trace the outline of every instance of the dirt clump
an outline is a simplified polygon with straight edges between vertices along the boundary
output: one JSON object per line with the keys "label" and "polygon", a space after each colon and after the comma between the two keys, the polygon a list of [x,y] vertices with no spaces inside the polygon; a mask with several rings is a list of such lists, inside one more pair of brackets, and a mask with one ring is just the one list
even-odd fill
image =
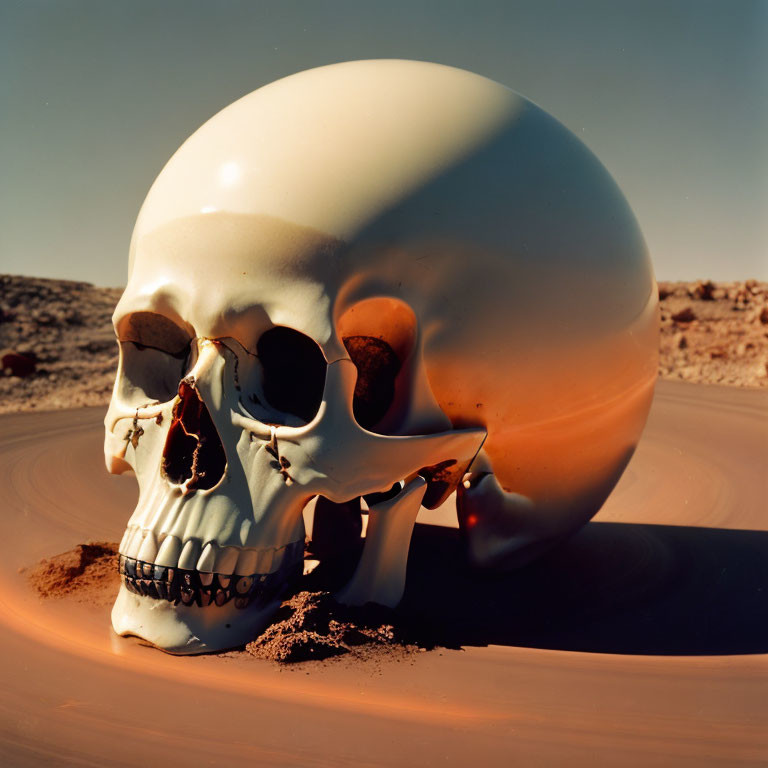
{"label": "dirt clump", "polygon": [[330,593],[302,591],[291,596],[282,603],[269,627],[257,639],[246,645],[246,650],[255,657],[285,664],[324,659],[349,654],[360,659],[395,652],[409,653],[419,650],[415,644],[408,642],[405,632],[396,625],[393,612],[382,606],[370,604],[359,608],[344,606],[336,602]]}
{"label": "dirt clump", "polygon": [[[302,584],[298,584],[283,601],[266,630],[245,646],[245,651],[254,657],[283,664],[323,660],[338,656],[346,656],[359,660],[376,660],[393,656],[408,656],[435,646],[408,629],[408,625],[390,609],[370,603],[362,607],[350,607],[339,604],[328,591],[297,591]],[[68,598],[101,606],[113,603],[120,581],[117,565],[118,544],[110,542],[88,542],[58,555],[42,560],[34,567],[22,569],[33,589],[43,598]]]}
{"label": "dirt clump", "polygon": [[40,596],[46,598],[59,598],[75,594],[81,601],[97,602],[99,604],[112,601],[119,586],[119,578],[117,566],[118,544],[111,542],[91,542],[78,545],[70,551],[45,559],[29,570],[23,569],[30,583]]}

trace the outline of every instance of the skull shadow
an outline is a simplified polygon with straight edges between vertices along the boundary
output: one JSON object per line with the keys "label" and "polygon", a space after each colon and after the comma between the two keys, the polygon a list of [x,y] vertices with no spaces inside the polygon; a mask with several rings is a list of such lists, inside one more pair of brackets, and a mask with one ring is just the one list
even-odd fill
{"label": "skull shadow", "polygon": [[414,531],[405,594],[397,612],[416,634],[448,647],[502,645],[585,652],[654,655],[719,655],[765,653],[768,649],[768,562],[764,555],[768,548],[768,532],[664,525],[592,522],[528,566],[504,575],[492,575],[465,567],[459,530],[419,524]]}

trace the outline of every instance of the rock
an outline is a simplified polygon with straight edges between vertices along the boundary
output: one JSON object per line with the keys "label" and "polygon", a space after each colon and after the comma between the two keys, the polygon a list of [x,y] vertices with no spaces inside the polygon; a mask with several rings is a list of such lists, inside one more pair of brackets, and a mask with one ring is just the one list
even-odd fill
{"label": "rock", "polygon": [[736,348],[736,352],[737,356],[742,356],[746,354],[750,350],[755,348],[755,344],[752,342],[740,342]]}
{"label": "rock", "polygon": [[721,282],[701,280],[688,282],[659,282],[661,326],[659,377],[705,383],[719,383],[736,386],[768,387],[764,364],[768,350],[768,283],[753,280]]}
{"label": "rock", "polygon": [[75,309],[69,309],[64,313],[63,318],[66,323],[72,325],[78,326],[84,324],[84,318],[82,314],[79,310]]}
{"label": "rock", "polygon": [[17,377],[22,378],[28,377],[34,373],[36,368],[36,362],[34,357],[22,354],[12,350],[6,350],[0,353],[0,362],[4,373]]}
{"label": "rock", "polygon": [[60,322],[58,318],[52,312],[45,310],[36,310],[32,316],[36,323],[41,326],[53,326]]}
{"label": "rock", "polygon": [[676,322],[683,322],[687,323],[696,320],[696,315],[691,307],[686,307],[686,308],[672,315],[672,320]]}
{"label": "rock", "polygon": [[716,286],[710,281],[703,282],[699,282],[694,290],[694,297],[700,300],[709,301],[715,300],[714,294]]}

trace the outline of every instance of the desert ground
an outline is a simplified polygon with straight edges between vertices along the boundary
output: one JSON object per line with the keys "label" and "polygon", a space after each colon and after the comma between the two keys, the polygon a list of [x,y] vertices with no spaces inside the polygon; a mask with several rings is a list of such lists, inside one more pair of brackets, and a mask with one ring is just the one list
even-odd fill
{"label": "desert ground", "polygon": [[[109,402],[117,361],[117,351],[110,319],[122,288],[98,288],[87,283],[0,275],[0,413],[105,405]],[[715,284],[710,281],[660,283],[661,334],[659,373],[660,379],[735,386],[768,387],[768,282],[748,281]]]}
{"label": "desert ground", "polygon": [[82,589],[52,589],[46,598],[29,581],[39,562],[88,542],[118,542],[137,497],[134,478],[109,476],[103,467],[101,422],[117,364],[109,317],[120,291],[80,283],[0,276],[0,481],[3,493],[0,571],[5,587],[0,593],[0,764],[9,766],[82,765],[423,766],[763,766],[768,764],[768,374],[768,283],[661,283],[661,378],[644,436],[620,482],[596,518],[571,539],[526,568],[495,579],[469,572],[462,566],[454,510],[449,504],[420,518],[412,545],[406,594],[399,613],[430,628],[430,649],[282,665],[239,651],[214,656],[172,657],[110,631],[109,613],[116,582],[102,561]]}

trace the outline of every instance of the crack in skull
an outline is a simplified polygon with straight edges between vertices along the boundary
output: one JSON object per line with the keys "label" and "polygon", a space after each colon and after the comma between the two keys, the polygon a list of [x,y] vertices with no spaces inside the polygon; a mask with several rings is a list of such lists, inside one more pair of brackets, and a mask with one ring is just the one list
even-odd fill
{"label": "crack in skull", "polygon": [[286,485],[290,485],[294,482],[288,471],[291,465],[290,461],[285,457],[280,455],[277,440],[276,429],[273,425],[271,428],[271,437],[270,442],[265,445],[265,450],[272,456],[275,461],[270,464],[276,469],[283,479]]}

